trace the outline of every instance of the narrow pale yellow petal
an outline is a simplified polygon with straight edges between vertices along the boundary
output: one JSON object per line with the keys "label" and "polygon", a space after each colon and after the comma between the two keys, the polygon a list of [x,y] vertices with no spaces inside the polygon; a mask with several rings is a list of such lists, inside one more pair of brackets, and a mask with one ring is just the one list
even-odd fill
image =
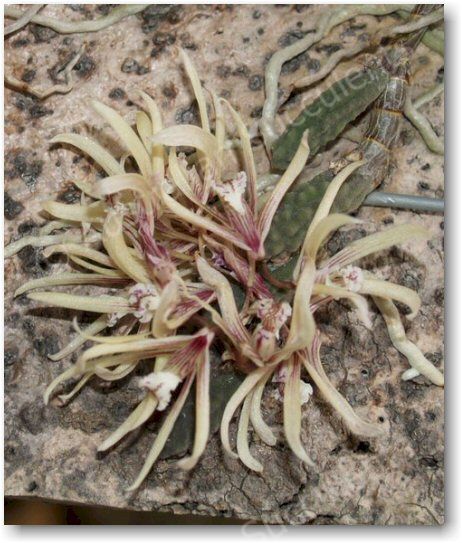
{"label": "narrow pale yellow petal", "polygon": [[116,278],[111,276],[105,276],[98,274],[92,274],[68,272],[65,272],[48,277],[43,277],[29,281],[20,287],[15,291],[14,296],[17,296],[29,290],[46,287],[61,285],[86,284],[99,284],[112,286],[115,281],[124,281],[120,278]]}
{"label": "narrow pale yellow petal", "polygon": [[148,393],[145,397],[128,417],[97,449],[100,452],[108,450],[130,432],[139,427],[147,421],[154,412],[158,403],[157,399],[154,394]]}
{"label": "narrow pale yellow petal", "polygon": [[6,246],[4,252],[4,258],[9,258],[20,251],[22,249],[27,246],[38,247],[44,247],[58,244],[64,242],[77,243],[82,241],[82,233],[74,234],[67,232],[61,234],[37,236],[26,236]]}
{"label": "narrow pale yellow petal", "polygon": [[85,260],[73,255],[70,255],[70,259],[75,263],[84,268],[95,272],[103,276],[114,278],[127,278],[126,274],[119,270],[101,267],[86,261]]}
{"label": "narrow pale yellow petal", "polygon": [[229,426],[232,418],[239,405],[243,402],[245,398],[262,378],[272,373],[273,368],[262,367],[255,370],[247,376],[229,400],[225,408],[222,418],[220,429],[220,435],[222,444],[225,451],[228,455],[234,458],[238,458],[238,456],[232,451],[229,438]]}
{"label": "narrow pale yellow petal", "polygon": [[300,258],[303,262],[304,255],[310,255],[311,259],[316,259],[319,249],[324,242],[330,235],[332,233],[343,226],[355,224],[359,224],[363,222],[347,215],[334,213],[329,215],[320,221],[303,247],[303,252],[300,253]]}
{"label": "narrow pale yellow petal", "polygon": [[401,320],[399,313],[396,307],[390,299],[377,297],[373,297],[374,301],[378,307],[386,323],[390,338],[395,348],[408,359],[409,364],[422,375],[428,379],[434,384],[440,386],[444,386],[444,378],[441,372],[429,361],[424,356],[418,347],[407,338]]}
{"label": "narrow pale yellow petal", "polygon": [[205,98],[200,80],[196,70],[187,53],[182,49],[180,49],[180,56],[192,85],[195,97],[198,105],[202,128],[207,132],[210,132],[210,128]]}
{"label": "narrow pale yellow petal", "polygon": [[247,189],[248,199],[248,203],[253,213],[256,213],[256,197],[257,199],[256,183],[257,177],[256,170],[251,143],[248,131],[240,116],[230,104],[227,100],[222,99],[230,111],[238,131],[242,149],[244,165],[248,181]]}
{"label": "narrow pale yellow petal", "polygon": [[90,360],[100,357],[114,354],[133,353],[138,353],[143,354],[147,358],[174,352],[179,349],[183,348],[195,336],[185,335],[178,335],[164,338],[154,339],[143,339],[133,342],[127,342],[119,344],[102,344],[96,345],[84,351],[76,363],[81,369],[85,368],[85,364]]}
{"label": "narrow pale yellow petal", "polygon": [[256,432],[262,441],[268,445],[273,446],[277,443],[277,439],[271,429],[262,418],[261,407],[262,396],[266,384],[271,375],[272,374],[268,374],[262,378],[256,386],[252,394],[250,417],[251,422]]}
{"label": "narrow pale yellow petal", "polygon": [[92,105],[96,112],[99,114],[109,123],[133,156],[139,167],[141,174],[148,179],[152,172],[150,158],[143,144],[134,131],[128,124],[116,111],[102,103],[93,100]]}
{"label": "narrow pale yellow petal", "polygon": [[120,269],[128,276],[138,283],[146,283],[150,282],[146,268],[140,261],[135,258],[126,243],[124,238],[122,225],[123,223],[123,215],[115,211],[111,211],[107,215],[103,231],[103,244],[111,259],[116,265]]}
{"label": "narrow pale yellow petal", "polygon": [[80,359],[76,362],[75,366],[81,376],[86,373],[95,373],[105,368],[112,368],[119,367],[122,365],[127,365],[136,366],[141,361],[150,358],[150,355],[142,352],[126,352],[120,354],[104,356],[96,359],[91,359],[84,362]]}
{"label": "narrow pale yellow petal", "polygon": [[49,143],[66,143],[74,146],[90,156],[92,158],[110,175],[115,175],[124,173],[124,171],[117,160],[105,149],[100,145],[89,138],[76,134],[60,134],[51,139]]}
{"label": "narrow pale yellow petal", "polygon": [[77,222],[100,223],[104,223],[104,218],[106,214],[106,206],[105,202],[96,202],[90,205],[70,204],[66,204],[54,201],[46,201],[42,203],[42,209],[57,218],[69,220]]}
{"label": "narrow pale yellow petal", "polygon": [[172,332],[168,326],[168,317],[173,311],[180,299],[179,288],[177,282],[173,280],[162,290],[160,297],[159,305],[154,315],[152,323],[151,331],[154,337],[160,338],[168,335]]}
{"label": "narrow pale yellow petal", "polygon": [[225,140],[226,131],[225,128],[225,123],[223,111],[219,97],[217,96],[215,92],[211,91],[212,98],[214,106],[215,114],[215,136],[217,143],[217,154],[216,158],[217,170],[217,181],[221,181],[221,176],[223,165],[223,155]]}
{"label": "narrow pale yellow petal", "polygon": [[309,156],[310,152],[307,137],[309,132],[305,131],[298,148],[286,171],[284,173],[273,190],[270,196],[266,202],[260,214],[258,221],[258,228],[263,241],[265,241],[271,226],[273,218],[284,196],[304,167]]}
{"label": "narrow pale yellow petal", "polygon": [[411,312],[405,316],[410,320],[414,319],[420,309],[421,301],[417,293],[411,289],[391,282],[381,280],[368,278],[363,281],[360,291],[362,294],[385,298],[389,298],[408,306],[411,310]]}
{"label": "narrow pale yellow petal", "polygon": [[54,379],[48,386],[45,391],[44,396],[44,402],[47,406],[51,395],[58,385],[67,380],[77,376],[79,373],[75,366],[72,366],[63,372]]}
{"label": "narrow pale yellow petal", "polygon": [[207,218],[199,215],[178,203],[178,202],[163,192],[163,199],[165,204],[178,218],[195,226],[214,233],[220,237],[247,251],[251,251],[252,250],[240,237],[233,233],[230,229],[226,228]]}
{"label": "narrow pale yellow petal", "polygon": [[194,373],[191,373],[184,382],[179,395],[171,408],[160,429],[149,452],[145,462],[138,476],[133,484],[129,487],[128,491],[132,491],[138,488],[146,477],[162,451],[185,402],[194,379]]}
{"label": "narrow pale yellow petal", "polygon": [[330,212],[331,208],[338,193],[343,184],[353,172],[357,170],[360,166],[364,164],[364,161],[360,160],[350,164],[341,170],[332,180],[329,184],[311,222],[307,233],[307,237],[311,234],[318,225],[322,219],[326,218]]}
{"label": "narrow pale yellow petal", "polygon": [[176,147],[179,146],[191,146],[205,153],[209,158],[214,159],[218,148],[216,139],[213,135],[202,129],[193,125],[176,125],[163,129],[153,136],[151,141],[155,144],[159,144]]}
{"label": "narrow pale yellow petal", "polygon": [[337,391],[328,378],[321,363],[319,353],[320,346],[319,337],[316,340],[313,344],[313,348],[309,352],[309,357],[304,356],[302,359],[307,371],[324,398],[332,407],[342,419],[348,428],[353,434],[364,437],[377,437],[382,434],[382,430],[377,426],[363,420],[357,415],[344,397]]}
{"label": "narrow pale yellow petal", "polygon": [[36,292],[28,294],[28,298],[40,302],[54,306],[84,311],[99,313],[111,313],[125,311],[129,312],[130,308],[127,298],[106,295],[92,296],[87,296],[70,294],[58,292]]}
{"label": "narrow pale yellow petal", "polygon": [[[149,95],[142,91],[139,92],[144,101],[149,111],[152,129],[152,136],[163,129],[163,125],[161,113],[156,103]],[[152,145],[151,154],[153,174],[164,177],[164,157],[165,153],[162,145]]]}
{"label": "narrow pale yellow petal", "polygon": [[140,95],[144,101],[147,107],[149,112],[152,130],[154,134],[159,131],[163,128],[162,117],[161,113],[154,99],[143,91],[139,91]]}
{"label": "narrow pale yellow petal", "polygon": [[138,341],[149,337],[148,333],[143,334],[139,333],[131,335],[98,336],[89,333],[87,329],[82,330],[79,326],[75,316],[72,323],[75,331],[83,337],[86,341],[92,341],[97,343],[114,344],[128,343]]}
{"label": "narrow pale yellow petal", "polygon": [[179,461],[177,465],[182,469],[187,470],[194,468],[205,449],[209,435],[210,427],[210,395],[209,391],[210,385],[210,365],[209,352],[208,348],[197,363],[198,367],[196,381],[196,397],[195,412],[196,422],[194,444],[191,456],[185,458]]}
{"label": "narrow pale yellow petal", "polygon": [[231,286],[227,278],[217,270],[208,264],[204,258],[197,256],[196,261],[198,271],[204,283],[215,290],[222,317],[233,337],[231,339],[236,343],[245,342],[250,344],[250,335],[242,323]]}
{"label": "narrow pale yellow petal", "polygon": [[205,207],[199,199],[194,193],[191,188],[181,168],[177,157],[176,150],[172,148],[169,153],[169,170],[175,184],[178,188],[187,198],[198,206]]}
{"label": "narrow pale yellow petal", "polygon": [[239,420],[237,439],[237,448],[239,459],[250,469],[257,472],[263,472],[263,466],[251,455],[248,440],[248,431],[250,416],[250,406],[252,397],[250,393],[245,399],[242,408]]}
{"label": "narrow pale yellow petal", "polygon": [[366,328],[371,329],[372,327],[367,301],[364,297],[357,293],[342,287],[319,284],[315,284],[313,288],[313,295],[329,296],[336,300],[341,299],[346,299],[350,300],[357,310],[358,316],[359,318]]}
{"label": "narrow pale yellow petal", "polygon": [[114,267],[114,263],[106,254],[83,245],[75,243],[62,243],[64,244],[54,245],[44,251],[44,256],[48,257],[55,253],[60,253],[67,254],[71,256],[79,256],[99,263],[106,266]]}
{"label": "narrow pale yellow petal", "polygon": [[95,184],[87,181],[81,180],[72,180],[72,183],[83,193],[89,196],[94,199],[99,200],[101,199],[101,197],[97,192],[95,189]]}
{"label": "narrow pale yellow petal", "polygon": [[69,393],[59,395],[58,398],[62,404],[66,403],[79,392],[92,376],[92,374],[87,374],[82,377]]}
{"label": "narrow pale yellow petal", "polygon": [[143,111],[138,111],[136,115],[136,123],[137,131],[148,153],[151,153],[152,143],[150,140],[153,132],[151,121],[147,114]]}
{"label": "narrow pale yellow petal", "polygon": [[293,358],[287,363],[287,377],[284,386],[283,415],[284,421],[284,430],[288,444],[295,455],[308,465],[314,468],[315,464],[307,454],[301,442],[300,433],[301,435],[301,407],[300,384],[300,370],[301,364],[297,356],[296,362]]}
{"label": "narrow pale yellow petal", "polygon": [[292,315],[288,338],[284,347],[275,353],[271,359],[271,363],[276,363],[287,359],[294,351],[308,347],[310,345],[315,333],[315,323],[311,310],[309,301],[311,297],[315,276],[315,266],[311,259],[306,262],[298,281],[294,296]]}
{"label": "narrow pale yellow petal", "polygon": [[[58,352],[48,356],[51,360],[56,361],[60,360],[76,351],[79,347],[85,343],[86,339],[80,335],[76,335],[76,336],[68,345]],[[107,327],[107,315],[102,315],[91,324],[84,329],[85,333],[91,336],[96,334],[103,330]]]}
{"label": "narrow pale yellow petal", "polygon": [[364,257],[370,254],[413,239],[428,239],[429,233],[426,229],[418,225],[403,224],[378,233],[372,234],[361,239],[354,241],[338,253],[329,259],[322,267],[329,270],[329,272],[335,271]]}
{"label": "narrow pale yellow petal", "polygon": [[106,381],[110,382],[122,379],[128,375],[137,367],[133,364],[120,364],[116,369],[110,370],[106,368],[102,368],[98,366],[95,369],[95,375],[100,378]]}
{"label": "narrow pale yellow petal", "polygon": [[96,186],[95,192],[101,196],[103,196],[115,194],[121,191],[133,191],[139,194],[142,199],[148,214],[151,209],[151,190],[145,178],[138,174],[130,173],[105,178],[99,181]]}
{"label": "narrow pale yellow petal", "polygon": [[299,275],[304,254],[306,253],[310,240],[321,221],[327,217],[330,211],[338,192],[343,184],[353,172],[357,170],[360,166],[364,164],[364,161],[357,161],[350,164],[344,168],[333,178],[324,194],[307,231],[302,247],[299,258],[295,267],[293,276],[295,280]]}

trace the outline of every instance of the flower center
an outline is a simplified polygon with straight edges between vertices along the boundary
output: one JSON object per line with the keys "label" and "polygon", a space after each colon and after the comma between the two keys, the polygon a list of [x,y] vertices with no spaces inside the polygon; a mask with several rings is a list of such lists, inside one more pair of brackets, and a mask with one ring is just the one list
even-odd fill
{"label": "flower center", "polygon": [[154,312],[158,309],[160,298],[154,286],[155,285],[138,283],[129,290],[129,302],[133,309],[133,315],[143,323],[149,322],[153,318]]}

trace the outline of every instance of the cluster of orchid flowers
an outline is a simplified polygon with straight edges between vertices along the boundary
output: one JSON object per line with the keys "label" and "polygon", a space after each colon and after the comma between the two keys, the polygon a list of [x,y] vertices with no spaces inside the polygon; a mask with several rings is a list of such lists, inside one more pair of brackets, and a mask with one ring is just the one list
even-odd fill
{"label": "cluster of orchid flowers", "polygon": [[[292,303],[279,300],[259,272],[259,263],[265,258],[264,243],[278,206],[310,157],[306,134],[289,166],[264,204],[258,201],[256,172],[249,135],[238,113],[225,101],[211,92],[215,121],[214,133],[210,127],[206,100],[198,76],[188,57],[180,52],[197,100],[202,126],[183,125],[164,128],[158,108],[152,98],[140,92],[147,110],[136,113],[136,133],[116,111],[96,101],[92,107],[108,122],[128,149],[119,161],[97,143],[75,133],[56,136],[51,142],[67,143],[90,155],[108,175],[94,182],[74,181],[83,194],[80,205],[46,201],[42,208],[55,218],[36,238],[26,238],[7,247],[7,257],[26,244],[46,246],[45,254],[64,253],[80,271],[65,272],[27,282],[15,294],[45,287],[88,284],[110,288],[111,293],[91,296],[53,291],[28,293],[29,298],[50,305],[101,314],[94,322],[82,331],[74,320],[78,334],[64,349],[49,358],[61,360],[90,340],[95,344],[81,353],[75,364],[55,379],[45,391],[45,402],[63,381],[78,379],[70,393],[59,396],[62,402],[68,401],[93,375],[110,382],[126,377],[144,362],[153,370],[138,380],[144,396],[130,416],[98,449],[104,452],[148,420],[154,412],[169,409],[132,489],[138,488],[159,457],[195,380],[196,409],[195,438],[191,454],[177,462],[182,469],[193,469],[205,449],[209,434],[210,349],[213,342],[221,342],[223,358],[247,375],[228,402],[222,418],[220,433],[224,451],[257,472],[264,468],[250,452],[247,434],[250,423],[263,443],[274,445],[278,439],[262,417],[261,402],[265,386],[271,379],[279,383],[283,398],[283,419],[286,439],[295,455],[308,465],[314,465],[301,443],[301,405],[310,395],[301,376],[303,370],[351,431],[365,437],[380,434],[377,426],[360,419],[328,379],[320,360],[321,335],[313,319],[317,309],[333,299],[349,299],[365,326],[371,327],[366,295],[371,295],[385,319],[392,342],[412,364],[404,379],[421,374],[440,386],[444,377],[406,337],[394,300],[408,305],[412,319],[419,309],[419,298],[413,290],[375,278],[353,264],[366,255],[412,238],[427,236],[419,226],[401,225],[356,241],[323,262],[319,262],[319,248],[336,229],[359,222],[350,216],[329,213],[336,195],[345,180],[362,162],[353,162],[339,172],[331,183],[308,230],[293,274],[294,290]],[[244,171],[228,176],[224,160],[227,114],[239,135]],[[241,404],[236,443],[237,454],[233,451],[229,433],[230,423]],[[231,284],[239,284],[246,297],[239,308]],[[131,156],[139,173],[128,171]],[[188,156],[180,152],[182,147],[195,148]],[[97,335],[110,328],[112,335]]]}

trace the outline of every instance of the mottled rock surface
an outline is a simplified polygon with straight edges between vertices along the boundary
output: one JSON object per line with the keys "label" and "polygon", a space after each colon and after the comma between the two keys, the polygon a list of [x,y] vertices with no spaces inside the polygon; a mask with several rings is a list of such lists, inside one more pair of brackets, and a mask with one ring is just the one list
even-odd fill
{"label": "mottled rock surface", "polygon": [[[38,308],[23,297],[13,300],[12,293],[24,281],[65,267],[64,260],[47,261],[39,250],[28,247],[6,263],[5,378],[5,491],[8,496],[44,498],[81,504],[96,504],[131,509],[232,517],[270,523],[356,524],[441,524],[444,519],[444,478],[443,391],[421,379],[404,383],[399,377],[407,367],[406,360],[391,347],[382,319],[374,312],[372,333],[360,326],[346,304],[333,303],[318,318],[327,340],[321,353],[327,372],[360,415],[383,426],[383,438],[365,442],[351,437],[316,394],[304,409],[302,439],[318,468],[304,468],[283,443],[271,449],[252,436],[251,451],[266,466],[263,475],[254,474],[238,463],[224,457],[216,434],[197,468],[189,475],[176,470],[174,460],[160,460],[136,496],[129,496],[124,489],[131,483],[155,434],[156,420],[101,458],[96,455],[97,445],[130,413],[140,396],[133,380],[110,386],[93,380],[68,407],[44,406],[41,397],[48,382],[71,363],[70,359],[55,364],[46,357],[66,344],[71,333],[71,312]],[[175,44],[187,49],[206,84],[238,106],[248,126],[257,121],[263,100],[262,78],[267,57],[282,44],[290,43],[312,30],[321,6],[158,6],[95,34],[64,36],[32,25],[5,41],[5,70],[42,88],[52,85],[53,69],[86,42],[86,54],[74,71],[75,87],[68,95],[54,95],[42,103],[8,89],[5,95],[6,243],[33,232],[45,221],[39,213],[40,201],[56,196],[67,202],[73,198],[70,180],[98,175],[93,165],[70,149],[50,147],[47,141],[58,133],[74,131],[93,136],[120,153],[120,145],[89,108],[90,98],[106,102],[133,122],[138,87],[157,98],[167,122],[193,122],[197,114],[178,61]],[[364,208],[359,214],[366,222],[360,227],[370,232],[383,224],[413,222],[425,225],[432,233],[431,242],[411,243],[368,260],[384,276],[418,290],[423,302],[418,318],[406,325],[409,335],[439,368],[443,358],[444,281],[443,276],[442,217]],[[406,122],[386,190],[443,196],[443,159],[429,152],[414,129]],[[420,46],[413,60],[413,96],[441,78],[442,59]],[[321,47],[292,61],[284,71],[282,87],[319,68],[333,48]],[[322,44],[343,46],[374,30],[376,22],[365,16],[337,28]],[[49,16],[76,20],[101,15],[97,7],[84,6],[85,14],[74,11],[68,6],[47,6]],[[282,427],[281,403],[268,391],[263,414],[276,431]],[[443,103],[441,97],[423,108],[436,130],[443,135]],[[305,102],[320,91],[314,88],[286,106],[282,119],[294,119]],[[260,173],[268,166],[260,145],[255,149]],[[340,247],[355,233],[346,231],[329,242]],[[362,62],[363,58],[339,66],[335,78]],[[336,146],[324,154],[327,161],[336,153]],[[383,18],[379,24],[391,24],[391,18]]]}

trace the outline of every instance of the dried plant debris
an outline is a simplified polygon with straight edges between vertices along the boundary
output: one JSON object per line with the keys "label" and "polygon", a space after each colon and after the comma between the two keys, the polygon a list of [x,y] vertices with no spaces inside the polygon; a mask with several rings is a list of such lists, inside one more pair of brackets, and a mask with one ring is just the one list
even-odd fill
{"label": "dried plant debris", "polygon": [[[371,297],[384,317],[393,346],[406,357],[411,367],[403,372],[403,380],[420,375],[434,385],[443,386],[443,375],[406,336],[397,307],[408,306],[407,320],[415,317],[420,307],[419,295],[411,289],[375,276],[374,269],[361,267],[361,258],[404,242],[428,238],[427,231],[414,223],[394,226],[353,241],[327,258],[320,250],[333,232],[360,222],[350,216],[333,211],[334,200],[348,179],[364,166],[364,160],[347,160],[339,166],[316,205],[291,274],[292,294],[283,300],[276,297],[260,271],[266,258],[265,245],[277,209],[310,158],[309,136],[305,131],[290,162],[265,202],[258,202],[256,168],[248,130],[232,104],[210,92],[211,103],[207,102],[199,76],[187,55],[182,50],[181,57],[195,95],[200,125],[186,124],[164,127],[160,111],[152,98],[140,90],[144,108],[137,113],[133,129],[121,115],[103,103],[94,101],[91,105],[123,143],[127,151],[121,158],[91,139],[75,133],[57,135],[50,142],[72,145],[93,159],[107,174],[103,179],[73,181],[82,194],[79,204],[47,200],[41,207],[53,219],[38,232],[8,246],[5,255],[10,258],[25,246],[43,247],[45,257],[60,253],[69,257],[69,269],[31,280],[15,291],[40,304],[94,314],[94,320],[86,326],[74,318],[75,335],[61,351],[49,356],[54,361],[76,356],[50,384],[45,393],[46,404],[52,398],[64,405],[93,379],[114,383],[136,373],[140,399],[136,408],[98,447],[103,452],[118,444],[123,437],[146,424],[157,411],[165,416],[131,490],[138,488],[166,448],[177,455],[189,448],[186,442],[172,446],[169,440],[179,431],[176,423],[183,418],[193,430],[193,444],[188,455],[178,461],[179,469],[190,470],[196,466],[219,417],[221,442],[227,455],[240,459],[249,469],[260,473],[266,467],[251,453],[247,434],[251,426],[263,442],[273,447],[278,439],[273,428],[263,419],[261,404],[263,392],[269,383],[277,383],[282,403],[284,435],[291,450],[314,473],[317,468],[301,440],[302,408],[313,392],[319,393],[351,432],[366,439],[380,435],[381,427],[361,417],[329,380],[320,357],[320,346],[326,339],[316,321],[319,310],[334,300],[344,300],[349,307],[367,330],[373,325],[366,297]],[[224,168],[225,139],[238,133],[243,169],[231,172]],[[232,445],[229,427],[240,406],[236,444]],[[233,373],[226,389],[220,381],[231,367]],[[216,407],[229,394],[222,414]],[[137,169],[125,169],[129,155]],[[72,286],[71,292],[57,287]],[[88,284],[95,289],[88,295]]]}

